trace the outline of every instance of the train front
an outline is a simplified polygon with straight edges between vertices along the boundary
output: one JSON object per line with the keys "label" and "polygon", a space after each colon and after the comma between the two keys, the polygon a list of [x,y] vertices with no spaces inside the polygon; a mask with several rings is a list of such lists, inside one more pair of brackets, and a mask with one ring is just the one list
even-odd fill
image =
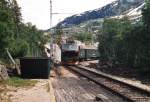
{"label": "train front", "polygon": [[62,64],[65,65],[73,65],[78,63],[79,57],[79,46],[75,43],[64,43],[66,44],[62,44],[61,48],[62,54],[61,53]]}

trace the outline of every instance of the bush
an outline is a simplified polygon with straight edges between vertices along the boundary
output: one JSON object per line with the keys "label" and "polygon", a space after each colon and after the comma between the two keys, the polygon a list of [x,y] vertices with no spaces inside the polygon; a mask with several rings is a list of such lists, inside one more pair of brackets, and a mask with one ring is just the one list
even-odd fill
{"label": "bush", "polygon": [[23,40],[20,40],[12,42],[9,48],[9,50],[12,55],[12,57],[17,58],[18,57],[22,57],[27,55],[29,48],[29,46],[27,42]]}
{"label": "bush", "polygon": [[150,28],[150,26],[147,24],[144,25],[142,21],[139,22],[135,24],[132,24],[128,19],[122,18],[124,19],[106,19],[103,24],[103,28],[99,35],[99,44],[100,60],[103,61],[107,62],[109,61],[113,62],[115,65],[117,61],[117,64],[126,66],[131,67],[135,67],[140,70],[143,70],[150,71],[150,67],[149,69],[150,63],[150,30],[147,28]]}

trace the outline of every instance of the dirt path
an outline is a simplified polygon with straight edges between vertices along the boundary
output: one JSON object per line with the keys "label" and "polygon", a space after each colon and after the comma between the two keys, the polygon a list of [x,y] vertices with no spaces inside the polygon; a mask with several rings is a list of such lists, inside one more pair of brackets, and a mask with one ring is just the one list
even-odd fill
{"label": "dirt path", "polygon": [[26,89],[28,88],[20,88],[15,91],[11,91],[6,94],[9,96],[10,96],[10,102],[52,102],[51,98],[52,96],[50,82],[50,80],[44,80],[41,79],[37,81],[39,82],[33,87],[31,88]]}

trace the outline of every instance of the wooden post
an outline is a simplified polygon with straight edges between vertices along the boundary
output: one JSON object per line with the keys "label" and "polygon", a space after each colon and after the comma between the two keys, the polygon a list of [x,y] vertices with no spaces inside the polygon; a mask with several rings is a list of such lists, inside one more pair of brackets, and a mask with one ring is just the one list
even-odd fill
{"label": "wooden post", "polygon": [[8,55],[8,56],[13,64],[14,64],[15,68],[17,71],[18,75],[21,75],[20,69],[18,67],[15,61],[8,50],[7,48],[6,51]]}

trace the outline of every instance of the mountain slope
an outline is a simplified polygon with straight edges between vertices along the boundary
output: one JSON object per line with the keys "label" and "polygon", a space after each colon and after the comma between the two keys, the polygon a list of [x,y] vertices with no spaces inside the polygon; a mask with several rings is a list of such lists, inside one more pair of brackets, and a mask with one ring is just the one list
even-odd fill
{"label": "mountain slope", "polygon": [[116,1],[111,3],[101,8],[89,11],[84,12],[80,14],[74,15],[70,17],[67,18],[58,24],[59,25],[64,26],[62,27],[66,27],[72,25],[77,25],[86,21],[92,20],[100,18],[105,18],[113,16],[122,15],[123,13],[124,12],[128,10],[137,8],[139,5],[143,4],[144,0],[118,0]]}

